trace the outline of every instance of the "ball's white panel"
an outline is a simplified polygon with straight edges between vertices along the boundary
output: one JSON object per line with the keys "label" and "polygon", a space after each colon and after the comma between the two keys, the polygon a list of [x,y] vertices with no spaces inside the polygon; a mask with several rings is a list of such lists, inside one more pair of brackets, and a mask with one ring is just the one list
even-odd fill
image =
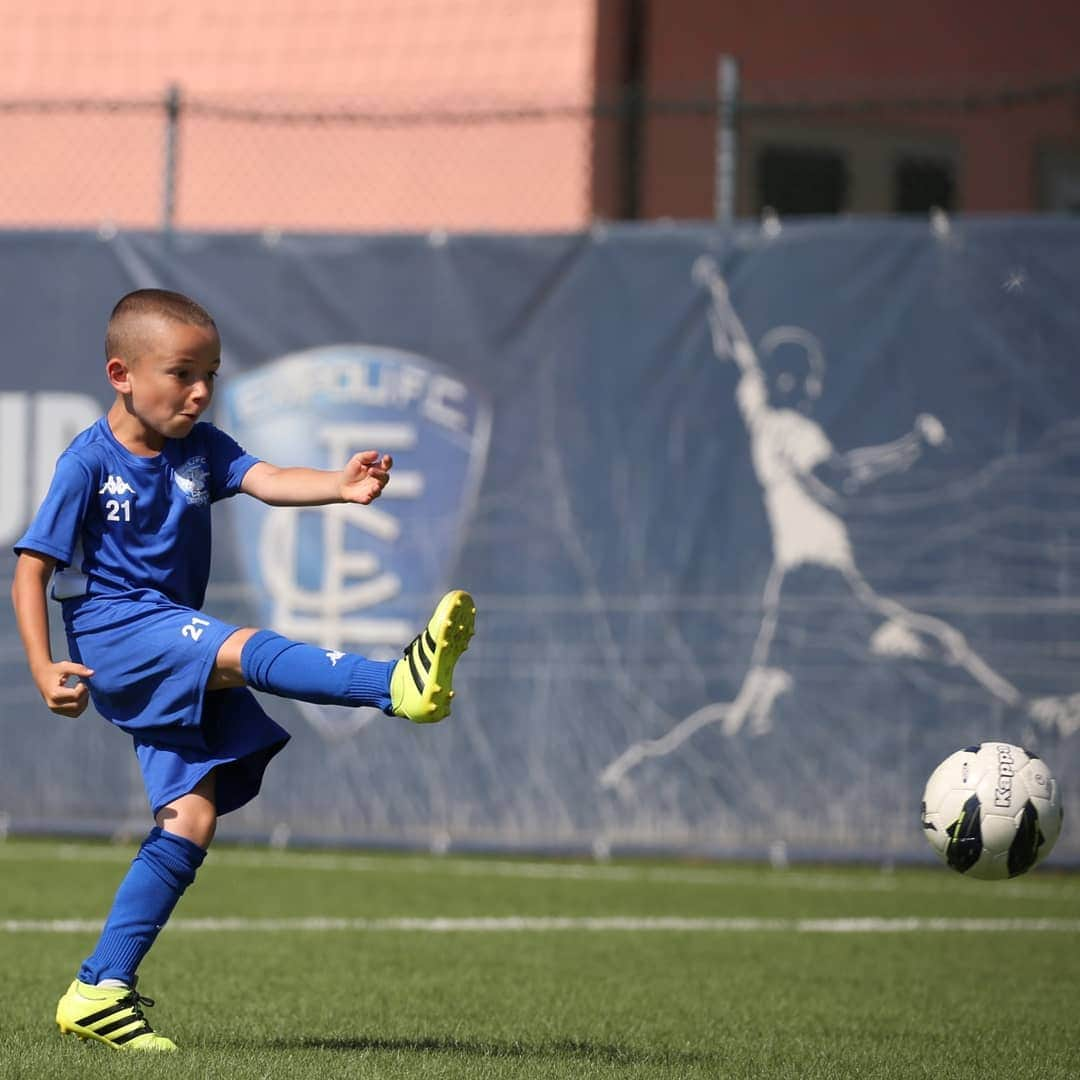
{"label": "ball's white panel", "polygon": [[996,855],[984,851],[983,855],[976,864],[967,871],[965,876],[981,880],[1002,880],[1008,878],[1007,853]]}
{"label": "ball's white panel", "polygon": [[948,757],[934,770],[927,782],[923,797],[928,811],[938,810],[950,792],[960,790],[973,791],[982,771],[976,764],[976,755],[966,750],[959,750]]}
{"label": "ball's white panel", "polygon": [[1055,787],[1053,778],[1045,762],[1038,758],[1031,758],[1021,772],[1030,797],[1038,797],[1048,801],[1054,799]]}
{"label": "ball's white panel", "polygon": [[981,822],[982,840],[984,852],[994,857],[1007,854],[1010,846],[1016,834],[1017,823],[1014,817],[986,810],[984,806]]}

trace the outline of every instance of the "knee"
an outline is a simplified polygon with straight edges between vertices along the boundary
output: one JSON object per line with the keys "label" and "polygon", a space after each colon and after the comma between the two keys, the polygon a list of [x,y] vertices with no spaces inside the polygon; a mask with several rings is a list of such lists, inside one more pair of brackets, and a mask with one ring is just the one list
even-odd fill
{"label": "knee", "polygon": [[258,632],[258,628],[250,627],[235,630],[221,646],[218,653],[216,666],[222,669],[238,675],[241,674],[241,656],[245,645]]}
{"label": "knee", "polygon": [[216,809],[210,804],[196,805],[182,802],[163,808],[156,817],[156,824],[165,831],[181,836],[202,848],[207,849],[215,836],[217,821]]}
{"label": "knee", "polygon": [[216,834],[217,818],[216,810],[212,807],[199,811],[188,824],[187,838],[205,850],[210,846]]}
{"label": "knee", "polygon": [[255,628],[249,627],[234,631],[219,648],[207,686],[209,690],[222,689],[245,685],[242,667],[242,655],[245,644],[259,631]]}
{"label": "knee", "polygon": [[206,850],[215,836],[217,822],[216,799],[216,776],[210,771],[191,792],[162,807],[155,816],[155,822],[164,831],[179,835]]}

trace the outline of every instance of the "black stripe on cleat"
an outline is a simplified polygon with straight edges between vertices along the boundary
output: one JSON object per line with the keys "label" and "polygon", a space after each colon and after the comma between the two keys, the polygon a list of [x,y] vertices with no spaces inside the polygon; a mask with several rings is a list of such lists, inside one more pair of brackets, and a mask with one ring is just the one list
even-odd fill
{"label": "black stripe on cleat", "polygon": [[425,672],[430,672],[432,660],[434,653],[434,645],[427,651],[425,651],[424,642],[419,635],[415,642],[414,652],[422,664]]}
{"label": "black stripe on cleat", "polygon": [[[138,1023],[142,1026],[134,1032],[123,1037],[128,1039],[134,1034],[139,1034],[143,1030],[147,1031],[151,1030],[148,1023],[144,1018],[133,1015],[129,1015],[111,1023],[95,1029],[95,1033],[102,1036],[111,1034],[112,1032],[120,1030],[133,1023]],[[116,1041],[122,1041],[118,1039]]]}
{"label": "black stripe on cleat", "polygon": [[415,661],[414,651],[410,650],[407,654],[407,657],[411,675],[418,692],[423,693],[424,687],[424,682],[423,677],[418,670]]}
{"label": "black stripe on cleat", "polygon": [[116,1037],[111,1040],[114,1044],[121,1045],[141,1035],[148,1034],[153,1034],[153,1030],[144,1021],[143,1026],[127,1033]]}
{"label": "black stripe on cleat", "polygon": [[78,1019],[77,1022],[80,1026],[87,1027],[91,1027],[96,1023],[120,1012],[129,1012],[129,1006],[127,1002],[120,1002],[112,1005],[102,1010]]}

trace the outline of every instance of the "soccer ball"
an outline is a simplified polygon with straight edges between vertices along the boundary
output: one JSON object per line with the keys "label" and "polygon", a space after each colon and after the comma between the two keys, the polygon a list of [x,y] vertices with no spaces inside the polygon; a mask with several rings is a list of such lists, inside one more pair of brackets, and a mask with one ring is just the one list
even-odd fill
{"label": "soccer ball", "polygon": [[971,877],[994,880],[1017,877],[1044,860],[1055,844],[1064,818],[1058,786],[1044,762],[1032,753],[1005,742],[986,742],[956,751],[935,768],[926,785],[922,805],[922,824],[926,837],[936,852],[952,869]]}

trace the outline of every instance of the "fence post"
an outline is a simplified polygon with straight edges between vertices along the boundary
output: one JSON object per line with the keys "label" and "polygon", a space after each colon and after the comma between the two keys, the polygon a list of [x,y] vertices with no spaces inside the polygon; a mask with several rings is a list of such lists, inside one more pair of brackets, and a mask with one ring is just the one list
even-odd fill
{"label": "fence post", "polygon": [[735,215],[737,176],[737,116],[739,104],[739,70],[737,60],[732,55],[724,54],[719,57],[717,67],[717,121],[715,139],[714,216],[717,221],[727,224],[733,221]]}
{"label": "fence post", "polygon": [[181,106],[181,93],[178,84],[172,84],[168,87],[164,101],[166,122],[163,173],[163,193],[161,227],[162,232],[168,234],[173,231],[175,217],[176,179],[178,155],[179,125]]}

